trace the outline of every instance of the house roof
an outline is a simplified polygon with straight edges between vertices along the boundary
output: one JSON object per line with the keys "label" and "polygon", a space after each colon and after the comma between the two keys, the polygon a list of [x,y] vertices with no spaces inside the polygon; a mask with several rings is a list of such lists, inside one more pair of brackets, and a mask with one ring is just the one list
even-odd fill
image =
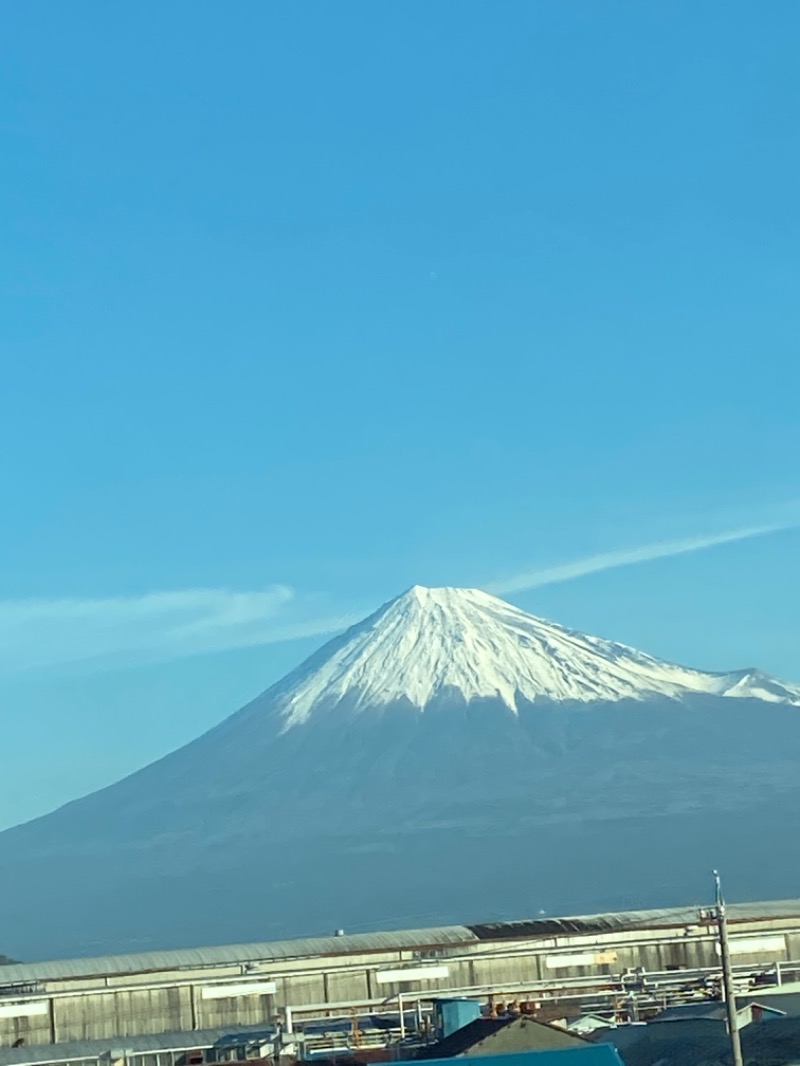
{"label": "house roof", "polygon": [[430,1059],[449,1058],[457,1056],[479,1056],[483,1058],[494,1055],[582,1046],[590,1044],[586,1039],[561,1028],[524,1015],[510,1018],[478,1018],[423,1051],[417,1058]]}
{"label": "house roof", "polygon": [[[744,1002],[772,1010],[776,1010],[786,1015],[795,1016],[800,1016],[800,992],[781,993],[776,991],[745,997]],[[737,1003],[743,1001],[737,998]]]}
{"label": "house roof", "polygon": [[448,1058],[460,1055],[470,1047],[506,1026],[511,1019],[503,1018],[478,1018],[421,1051],[416,1057],[420,1059],[429,1059]]}
{"label": "house roof", "polygon": [[[729,1040],[723,1027],[695,1025],[669,1027],[670,1035],[674,1030],[674,1038],[665,1040],[662,1033],[655,1045],[649,1038],[649,1026],[643,1026],[640,1040],[624,1045],[624,1066],[720,1066],[730,1066],[732,1061]],[[800,1062],[800,1017],[783,1017],[761,1024],[753,1024],[739,1031],[745,1063],[756,1063],[760,1066],[797,1066]],[[615,1032],[611,1030],[602,1034],[598,1039],[614,1044]]]}
{"label": "house roof", "polygon": [[[650,1019],[650,1023],[675,1022],[697,1019],[705,1019],[726,1022],[727,1016],[725,1004],[718,1001],[711,1000],[698,1003],[681,1004],[666,1008]],[[777,1017],[785,1015],[787,1011],[781,1010],[776,1004],[768,1004],[757,998],[744,1000],[736,999],[737,1014],[745,1013],[750,1008],[760,1008],[764,1012]]]}
{"label": "house roof", "polygon": [[[568,1047],[552,1050],[532,1051],[486,1055],[481,1058],[481,1066],[625,1066],[614,1047],[608,1044],[596,1044],[586,1043],[582,1046]],[[435,1063],[444,1066],[452,1066],[451,1059],[439,1059],[428,1060],[431,1066]],[[398,1063],[394,1066],[412,1066],[414,1059],[403,1063]]]}

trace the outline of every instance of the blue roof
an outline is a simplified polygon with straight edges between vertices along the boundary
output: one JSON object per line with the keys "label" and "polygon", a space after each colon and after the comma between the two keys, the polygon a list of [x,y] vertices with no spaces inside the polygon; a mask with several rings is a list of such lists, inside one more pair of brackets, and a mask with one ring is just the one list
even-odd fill
{"label": "blue roof", "polygon": [[[702,1019],[725,1022],[727,1018],[725,1003],[717,1001],[706,1001],[701,1003],[679,1004],[664,1009],[650,1019],[650,1023],[666,1022]],[[756,996],[746,1002],[737,999],[737,1012],[745,1011],[748,1005],[761,1008],[764,1013],[776,1016],[784,1016],[787,1012],[780,1009],[776,1006],[770,1006],[761,1003]]]}
{"label": "blue roof", "polygon": [[237,1030],[233,1027],[116,1037],[51,1044],[14,1047],[0,1047],[0,1066],[43,1066],[103,1058],[116,1049],[124,1049],[136,1053],[167,1051],[184,1051],[217,1047],[243,1047],[253,1043],[267,1042],[274,1030],[266,1029],[262,1025],[257,1027],[243,1027]]}
{"label": "blue roof", "polygon": [[[624,1066],[615,1048],[607,1044],[597,1044],[584,1047],[566,1048],[554,1050],[488,1055],[481,1055],[478,1060],[481,1066]],[[453,1066],[453,1059],[433,1059],[426,1061],[425,1066],[435,1066],[440,1063],[444,1066]],[[414,1059],[394,1064],[396,1066],[420,1066]]]}

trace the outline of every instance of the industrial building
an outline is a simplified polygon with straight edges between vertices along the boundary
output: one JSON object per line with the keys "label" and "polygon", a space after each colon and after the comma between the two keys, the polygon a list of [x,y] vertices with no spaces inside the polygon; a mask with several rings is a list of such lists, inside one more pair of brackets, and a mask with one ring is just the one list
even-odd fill
{"label": "industrial building", "polygon": [[[497,923],[327,937],[3,966],[0,971],[0,1048],[16,1050],[86,1041],[117,1041],[150,1034],[205,1032],[280,1025],[284,1032],[298,1032],[315,1019],[394,1013],[402,1034],[408,1015],[434,996],[469,996],[486,1003],[526,1003],[531,1010],[570,1003],[578,1010],[610,1010],[631,995],[661,1007],[712,992],[719,966],[717,935],[706,914],[694,907],[580,917]],[[800,976],[800,900],[729,905],[728,914],[733,961],[742,990],[780,984]]]}

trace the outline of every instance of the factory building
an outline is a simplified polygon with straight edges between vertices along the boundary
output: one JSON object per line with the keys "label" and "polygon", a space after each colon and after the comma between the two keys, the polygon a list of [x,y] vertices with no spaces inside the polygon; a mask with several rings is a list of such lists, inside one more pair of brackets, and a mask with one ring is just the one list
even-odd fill
{"label": "factory building", "polygon": [[[524,1002],[537,1009],[551,1003],[609,1004],[632,990],[645,991],[662,1005],[674,1001],[673,993],[712,982],[720,966],[715,928],[696,907],[593,916],[350,935],[13,965],[0,967],[0,1047],[55,1045],[157,1034],[279,1025],[292,1033],[310,1020],[364,1012],[395,1011],[404,1026],[407,1011],[436,996],[469,996],[485,1002]],[[800,977],[800,900],[728,906],[732,957],[742,989]]]}

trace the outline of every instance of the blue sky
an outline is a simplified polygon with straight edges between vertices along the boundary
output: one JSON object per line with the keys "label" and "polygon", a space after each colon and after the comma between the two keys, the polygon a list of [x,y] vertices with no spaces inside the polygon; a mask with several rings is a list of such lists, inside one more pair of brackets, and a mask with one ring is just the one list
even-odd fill
{"label": "blue sky", "polygon": [[[416,583],[491,585],[528,610],[703,668],[755,665],[800,681],[798,370],[799,9],[792,3],[629,3],[433,0],[143,5],[44,1],[7,10],[0,68],[0,203],[2,526],[0,561],[0,696],[8,757],[0,787],[0,825],[12,824],[112,780],[203,731],[297,663],[333,627]],[[544,585],[524,575],[647,546],[711,540],[757,527],[781,528]]]}

